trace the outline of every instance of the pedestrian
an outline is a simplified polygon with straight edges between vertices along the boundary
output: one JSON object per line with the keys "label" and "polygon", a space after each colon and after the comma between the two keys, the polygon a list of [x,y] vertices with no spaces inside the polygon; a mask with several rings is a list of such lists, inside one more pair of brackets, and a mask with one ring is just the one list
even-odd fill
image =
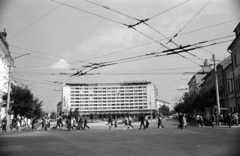
{"label": "pedestrian", "polygon": [[113,125],[112,121],[113,123],[112,118],[113,117],[109,116],[108,121],[108,125],[110,130]]}
{"label": "pedestrian", "polygon": [[36,122],[36,118],[34,116],[32,119],[31,126],[32,124],[31,128],[32,126],[32,132],[35,128],[36,130],[38,129],[34,126]]}
{"label": "pedestrian", "polygon": [[76,123],[75,118],[74,119],[72,115],[70,118],[69,116],[69,131],[72,131],[70,130],[74,131],[74,127],[75,123]]}
{"label": "pedestrian", "polygon": [[118,124],[117,126],[118,123],[116,122],[118,121],[117,117],[115,117],[114,124],[114,128],[117,128]]}
{"label": "pedestrian", "polygon": [[45,126],[46,121],[44,120],[46,120],[45,117],[42,117],[41,122],[42,127],[42,131],[46,129],[45,128],[46,124]]}
{"label": "pedestrian", "polygon": [[130,130],[133,129],[132,120],[131,116],[129,114],[128,121]]}
{"label": "pedestrian", "polygon": [[31,122],[30,118],[26,118],[26,127],[29,132],[31,129]]}
{"label": "pedestrian", "polygon": [[197,114],[196,119],[197,127],[200,127],[200,116],[201,115]]}
{"label": "pedestrian", "polygon": [[69,131],[70,129],[70,116],[67,116],[67,118],[65,122],[67,126],[66,126]]}
{"label": "pedestrian", "polygon": [[2,132],[7,132],[7,121],[5,116],[2,121]]}
{"label": "pedestrian", "polygon": [[138,129],[141,129],[143,125],[143,130],[144,128],[145,130],[144,117],[142,113],[141,113],[139,118],[140,122],[140,128]]}
{"label": "pedestrian", "polygon": [[124,120],[124,129],[122,130],[126,130],[126,128],[130,128],[128,126],[128,120],[127,115]]}
{"label": "pedestrian", "polygon": [[50,119],[47,115],[45,121],[45,123],[46,127],[45,125],[45,131],[51,130],[50,127]]}
{"label": "pedestrian", "polygon": [[21,121],[19,116],[18,115],[16,122],[16,131],[18,131],[18,133],[21,129]]}
{"label": "pedestrian", "polygon": [[179,121],[178,130],[179,128],[182,129],[183,127],[183,117],[182,113],[179,113]]}
{"label": "pedestrian", "polygon": [[183,128],[186,128],[187,130],[187,125],[186,114],[183,114],[183,119],[182,117],[183,123]]}
{"label": "pedestrian", "polygon": [[10,126],[10,127],[11,132],[14,127],[16,130],[17,118],[14,118],[12,121],[11,125]]}
{"label": "pedestrian", "polygon": [[227,126],[227,116],[225,112],[223,115],[223,125],[226,126]]}
{"label": "pedestrian", "polygon": [[79,115],[77,119],[77,124],[78,124],[77,128],[78,130],[82,130],[83,129],[82,124],[83,120],[82,122],[82,117]]}
{"label": "pedestrian", "polygon": [[227,116],[227,124],[229,127],[230,129],[232,125],[232,116],[230,112],[229,112]]}
{"label": "pedestrian", "polygon": [[233,116],[233,124],[237,126],[238,126],[238,113],[234,113]]}
{"label": "pedestrian", "polygon": [[[203,118],[202,115],[199,115],[199,125],[201,125],[201,127],[204,127],[204,122],[203,122]],[[199,127],[200,127],[200,126]]]}
{"label": "pedestrian", "polygon": [[148,128],[149,124],[148,117],[147,115],[145,116],[146,128]]}
{"label": "pedestrian", "polygon": [[213,113],[211,117],[212,128],[216,127],[217,123],[216,122],[216,117]]}
{"label": "pedestrian", "polygon": [[224,114],[220,113],[219,118],[219,126],[225,125],[224,124],[224,120],[223,115]]}
{"label": "pedestrian", "polygon": [[90,128],[87,124],[87,117],[85,115],[84,122],[84,130],[86,126],[89,130]]}
{"label": "pedestrian", "polygon": [[158,119],[158,128],[164,128],[162,121],[162,116],[163,115],[159,114]]}

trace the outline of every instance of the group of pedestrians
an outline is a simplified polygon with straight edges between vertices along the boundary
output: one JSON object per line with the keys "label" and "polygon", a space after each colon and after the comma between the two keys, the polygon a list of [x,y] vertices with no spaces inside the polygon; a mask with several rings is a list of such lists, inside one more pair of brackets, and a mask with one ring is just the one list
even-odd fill
{"label": "group of pedestrians", "polygon": [[230,127],[234,125],[238,126],[239,122],[239,114],[237,113],[233,113],[233,114],[229,112],[228,114],[224,114],[222,113],[218,115],[214,115],[214,113],[211,117],[212,125],[213,128],[217,126],[217,125],[222,126],[229,126],[227,127],[232,128]]}
{"label": "group of pedestrians", "polygon": [[89,130],[90,128],[87,124],[88,119],[85,115],[85,117],[83,117],[79,115],[77,118],[77,120],[72,116],[67,117],[66,124],[69,131],[72,131],[70,130],[74,131],[74,126],[76,130],[83,130],[87,127]]}
{"label": "group of pedestrians", "polygon": [[114,119],[110,116],[109,116],[107,125],[109,126],[109,129],[116,129],[118,126],[118,119],[116,118]]}
{"label": "group of pedestrians", "polygon": [[[212,127],[213,128],[219,126],[227,126],[231,128],[231,126],[235,125],[238,126],[240,119],[240,118],[239,114],[235,112],[234,113],[230,113],[230,112],[228,113],[220,113],[219,115],[215,114],[213,114],[210,116],[205,115],[204,118],[202,114],[198,114],[194,117],[193,118],[196,122],[196,126],[199,127],[203,127],[208,124],[209,126],[209,123]],[[180,113],[179,112],[178,119],[179,123],[178,128],[179,129],[187,128],[187,119],[186,114]]]}
{"label": "group of pedestrians", "polygon": [[179,117],[178,118],[179,122],[178,129],[181,128],[179,129],[187,128],[187,125],[186,114],[182,113],[184,114],[180,113],[179,112]]}
{"label": "group of pedestrians", "polygon": [[126,116],[124,120],[124,130],[129,129],[130,129],[130,130],[134,128],[132,124],[132,120],[131,116]]}

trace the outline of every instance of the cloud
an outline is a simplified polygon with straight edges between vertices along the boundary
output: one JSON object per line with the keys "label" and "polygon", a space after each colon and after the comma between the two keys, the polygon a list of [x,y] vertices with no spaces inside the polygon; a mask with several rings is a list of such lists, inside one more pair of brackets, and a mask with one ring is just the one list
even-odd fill
{"label": "cloud", "polygon": [[135,32],[129,29],[124,28],[114,27],[110,26],[112,27],[106,27],[98,31],[87,38],[77,46],[76,52],[81,55],[81,57],[87,58],[89,57],[98,56],[110,53],[114,50],[122,49],[125,47],[131,47],[137,42],[141,41],[143,37]]}
{"label": "cloud", "polygon": [[54,63],[51,67],[53,69],[69,69],[70,67],[70,66],[64,59],[60,59],[58,62]]}

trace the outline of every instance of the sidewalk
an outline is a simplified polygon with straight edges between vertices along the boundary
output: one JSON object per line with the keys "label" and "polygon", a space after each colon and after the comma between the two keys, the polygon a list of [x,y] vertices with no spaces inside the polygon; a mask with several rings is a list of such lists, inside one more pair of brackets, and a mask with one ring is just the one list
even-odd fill
{"label": "sidewalk", "polygon": [[[195,122],[188,122],[188,124],[187,122],[188,126],[196,126],[197,127]],[[229,126],[216,126],[216,124],[214,128],[229,128]],[[239,123],[237,127],[236,125],[231,126],[231,128],[240,128],[240,124]],[[205,128],[212,128],[212,125],[204,125]]]}

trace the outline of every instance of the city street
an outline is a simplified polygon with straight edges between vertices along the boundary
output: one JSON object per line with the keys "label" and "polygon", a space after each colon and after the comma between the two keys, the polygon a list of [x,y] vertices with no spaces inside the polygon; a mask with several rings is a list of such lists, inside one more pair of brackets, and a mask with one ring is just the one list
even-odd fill
{"label": "city street", "polygon": [[155,121],[151,124],[149,129],[143,130],[139,130],[139,123],[134,123],[134,129],[130,130],[123,130],[122,124],[118,129],[109,130],[106,125],[102,126],[91,124],[89,124],[90,128],[82,131],[77,130],[69,132],[70,131],[63,130],[49,131],[19,132],[0,133],[0,156],[26,156],[55,155],[60,156],[83,155],[85,156],[90,155],[100,155],[104,156],[109,155],[109,156],[116,155],[150,155],[157,156],[155,155],[170,156],[203,156],[239,156],[240,154],[239,144],[240,128],[238,127],[227,128],[223,127],[219,128],[203,127],[199,128],[193,125],[188,127],[188,129],[177,129],[178,123],[172,119],[167,119],[164,124],[166,128],[157,129],[157,122]]}

